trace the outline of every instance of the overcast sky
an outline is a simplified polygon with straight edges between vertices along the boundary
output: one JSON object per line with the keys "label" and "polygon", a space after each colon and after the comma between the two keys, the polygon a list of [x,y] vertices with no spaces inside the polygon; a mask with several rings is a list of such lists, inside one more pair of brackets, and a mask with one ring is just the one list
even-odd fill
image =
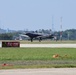
{"label": "overcast sky", "polygon": [[[72,28],[76,29],[76,0],[0,0],[0,28],[5,29],[10,28],[8,29],[17,30],[25,30],[23,29],[27,30],[26,29],[30,30],[45,29],[52,29],[54,27],[54,31],[55,30],[59,31],[60,30],[61,20],[60,18],[62,17],[62,30],[70,29],[74,29]],[[53,24],[53,27],[52,26]]]}

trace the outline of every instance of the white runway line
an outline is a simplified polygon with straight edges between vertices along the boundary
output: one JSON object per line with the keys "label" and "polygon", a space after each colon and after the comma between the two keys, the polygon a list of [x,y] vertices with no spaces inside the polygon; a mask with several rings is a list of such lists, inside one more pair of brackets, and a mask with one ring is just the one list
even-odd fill
{"label": "white runway line", "polygon": [[44,47],[57,48],[76,48],[76,44],[20,44],[20,47]]}

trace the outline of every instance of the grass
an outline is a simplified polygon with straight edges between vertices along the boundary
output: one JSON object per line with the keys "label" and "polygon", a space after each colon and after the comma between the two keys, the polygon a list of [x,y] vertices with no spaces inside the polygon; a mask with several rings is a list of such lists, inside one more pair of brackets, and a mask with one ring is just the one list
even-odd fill
{"label": "grass", "polygon": [[65,44],[69,44],[67,43],[72,44],[76,44],[76,43],[75,39],[74,41],[72,40],[64,40],[60,41],[59,39],[59,41],[49,40],[43,40],[40,42],[37,40],[35,40],[32,42],[25,40],[20,41],[21,44],[62,44],[60,43]]}
{"label": "grass", "polygon": [[56,42],[57,41],[51,40],[43,40],[40,42],[37,40],[33,40],[35,41],[31,42],[27,40],[20,40],[22,41],[16,40],[0,40],[3,41],[18,41],[22,44],[69,44],[67,43],[72,44],[76,44],[76,40],[64,40],[60,41],[60,40]]}
{"label": "grass", "polygon": [[[73,60],[76,59],[76,49],[75,48],[0,48],[0,60],[54,60],[52,57],[54,54],[59,54],[61,56],[60,58],[57,58],[57,61],[58,59],[62,59],[63,58],[63,60],[68,58],[68,59],[73,59]],[[67,55],[67,58],[63,58],[63,57],[65,57],[65,55]],[[55,60],[56,60],[56,59]]]}
{"label": "grass", "polygon": [[[76,48],[0,48],[0,69],[1,69],[5,68],[3,69],[10,68],[44,68],[59,67],[76,67]],[[54,55],[58,55],[57,57],[53,57]],[[4,65],[5,64],[7,65]]]}

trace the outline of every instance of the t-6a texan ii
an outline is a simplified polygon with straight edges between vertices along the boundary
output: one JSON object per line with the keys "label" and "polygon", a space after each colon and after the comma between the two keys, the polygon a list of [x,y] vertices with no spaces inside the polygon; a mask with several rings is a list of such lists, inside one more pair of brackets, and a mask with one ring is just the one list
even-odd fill
{"label": "t-6a texan ii", "polygon": [[55,37],[54,36],[53,34],[47,34],[35,33],[26,33],[25,35],[29,36],[32,43],[34,38],[38,38],[39,40],[40,43],[42,39],[47,39],[47,38],[51,39]]}

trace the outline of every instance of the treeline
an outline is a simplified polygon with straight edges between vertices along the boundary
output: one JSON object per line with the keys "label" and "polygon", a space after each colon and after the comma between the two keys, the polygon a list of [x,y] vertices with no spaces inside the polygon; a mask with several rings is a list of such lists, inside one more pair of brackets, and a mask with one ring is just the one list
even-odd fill
{"label": "treeline", "polygon": [[[18,31],[10,33],[4,33],[0,34],[0,40],[14,40],[17,36],[18,38],[20,34],[23,34],[27,32],[40,33],[48,34],[52,34],[52,33],[56,35],[59,41],[60,39],[60,31],[58,31],[52,32],[51,29],[47,30],[41,29],[43,30],[30,31]],[[70,29],[68,30],[62,31],[62,40],[76,40],[76,29]]]}
{"label": "treeline", "polygon": [[4,33],[0,34],[0,40],[14,40],[15,37],[19,37],[20,32],[14,32],[10,33]]}
{"label": "treeline", "polygon": [[[62,31],[62,40],[76,40],[76,29],[70,29],[68,30]],[[59,39],[60,37],[60,31],[58,32],[56,32],[58,36]]]}

